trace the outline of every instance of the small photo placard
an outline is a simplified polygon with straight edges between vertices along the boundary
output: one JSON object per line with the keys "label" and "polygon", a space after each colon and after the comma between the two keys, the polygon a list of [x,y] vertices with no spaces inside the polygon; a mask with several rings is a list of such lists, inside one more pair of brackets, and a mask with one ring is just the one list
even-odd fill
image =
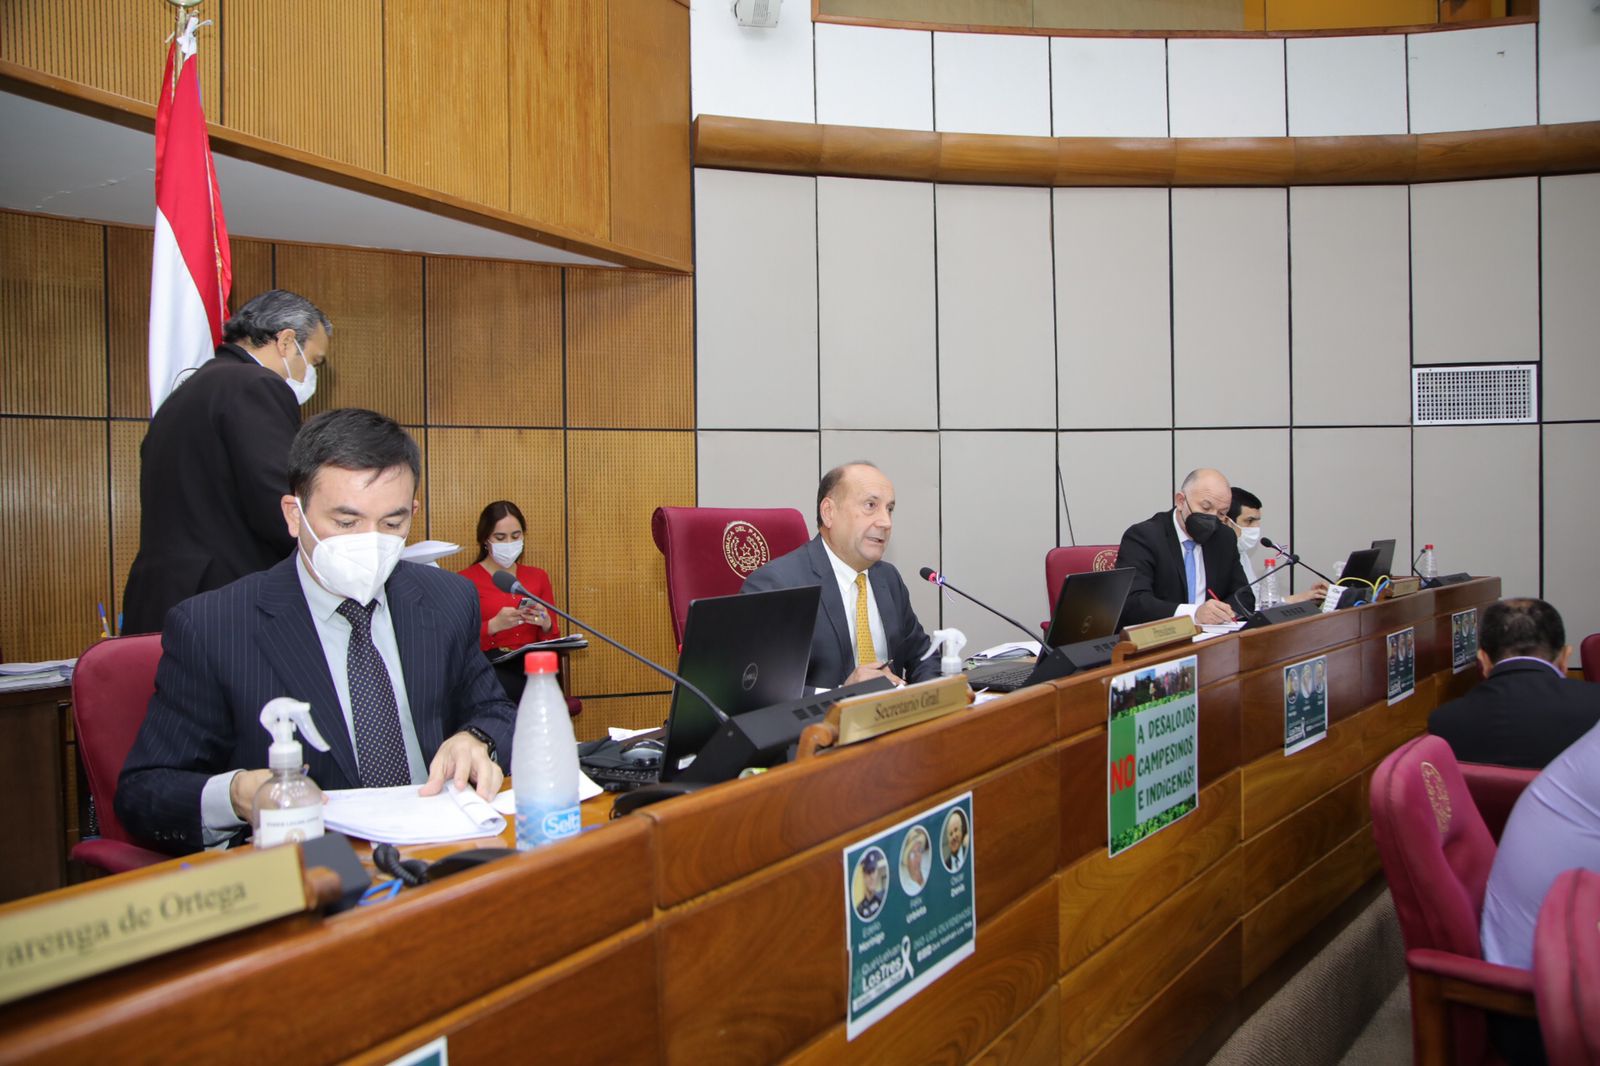
{"label": "small photo placard", "polygon": [[1387,704],[1392,705],[1409,697],[1414,693],[1416,681],[1415,632],[1414,627],[1386,635],[1386,652]]}
{"label": "small photo placard", "polygon": [[1328,729],[1328,692],[1327,659],[1325,655],[1284,667],[1283,672],[1284,712],[1284,755],[1291,755],[1325,739]]}
{"label": "small photo placard", "polygon": [[1452,673],[1459,673],[1475,665],[1478,648],[1478,613],[1476,607],[1464,611],[1453,613],[1451,619]]}

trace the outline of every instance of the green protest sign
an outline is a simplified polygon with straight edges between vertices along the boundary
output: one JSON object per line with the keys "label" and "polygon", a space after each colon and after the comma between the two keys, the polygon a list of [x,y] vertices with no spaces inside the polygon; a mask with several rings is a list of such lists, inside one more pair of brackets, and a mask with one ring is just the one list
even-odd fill
{"label": "green protest sign", "polygon": [[1110,681],[1108,724],[1108,852],[1114,856],[1196,809],[1198,792],[1198,727],[1197,658],[1192,656],[1120,674]]}
{"label": "green protest sign", "polygon": [[847,1039],[852,1040],[973,952],[976,930],[972,802],[969,792],[844,849],[843,856],[848,963]]}

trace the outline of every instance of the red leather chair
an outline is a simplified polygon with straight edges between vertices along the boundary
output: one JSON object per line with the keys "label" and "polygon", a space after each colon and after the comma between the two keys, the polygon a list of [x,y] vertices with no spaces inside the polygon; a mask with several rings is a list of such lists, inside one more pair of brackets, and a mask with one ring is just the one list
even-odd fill
{"label": "red leather chair", "polygon": [[1374,837],[1398,915],[1410,977],[1415,1061],[1422,1066],[1435,1063],[1476,1064],[1498,1062],[1487,1041],[1485,1009],[1532,1018],[1532,973],[1483,961],[1479,931],[1482,903],[1496,847],[1449,746],[1443,739],[1428,734],[1407,742],[1384,759],[1373,776],[1370,795]]}
{"label": "red leather chair", "polygon": [[1533,949],[1533,972],[1539,1023],[1550,1066],[1597,1066],[1600,1062],[1600,873],[1575,868],[1561,874],[1549,890],[1539,912]]}
{"label": "red leather chair", "polygon": [[1458,764],[1474,803],[1492,838],[1498,842],[1511,811],[1522,792],[1538,774],[1538,770],[1496,766],[1463,762]]}
{"label": "red leather chair", "polygon": [[1043,629],[1048,630],[1049,623],[1048,618],[1053,616],[1062,585],[1069,574],[1104,571],[1115,569],[1120,545],[1056,546],[1047,552],[1045,563],[1047,592],[1047,620],[1043,624]]}
{"label": "red leather chair", "polygon": [[660,507],[652,515],[652,535],[665,560],[668,597],[675,639],[681,646],[683,630],[690,603],[695,599],[737,593],[746,577],[760,566],[805,544],[811,536],[803,514],[793,508],[751,509]]}
{"label": "red leather chair", "polygon": [[1600,683],[1600,633],[1595,633],[1584,638],[1580,645],[1580,663],[1584,679],[1593,682]]}
{"label": "red leather chair", "polygon": [[145,717],[155,686],[155,676],[162,649],[159,633],[106,639],[93,645],[79,657],[72,677],[73,715],[78,748],[87,773],[101,836],[80,841],[71,851],[71,858],[110,873],[122,872],[166,860],[170,856],[138,846],[115,817],[114,800],[119,774]]}

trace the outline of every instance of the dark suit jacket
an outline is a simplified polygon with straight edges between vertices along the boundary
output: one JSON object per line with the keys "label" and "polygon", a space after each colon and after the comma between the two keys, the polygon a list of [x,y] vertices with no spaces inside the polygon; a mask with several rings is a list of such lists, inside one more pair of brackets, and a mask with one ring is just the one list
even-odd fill
{"label": "dark suit jacket", "polygon": [[[1125,626],[1171,617],[1179,605],[1188,599],[1187,579],[1181,546],[1173,521],[1173,511],[1168,509],[1132,526],[1123,534],[1116,565],[1136,571],[1120,622]],[[1207,586],[1221,599],[1227,600],[1248,584],[1238,555],[1236,539],[1224,528],[1200,548],[1205,566]],[[1246,589],[1230,605],[1236,614],[1240,614],[1239,605],[1253,611],[1255,603],[1253,593]]]}
{"label": "dark suit jacket", "polygon": [[288,490],[287,453],[300,424],[299,406],[284,380],[234,345],[226,344],[163,402],[152,420],[141,449],[140,500],[140,547],[130,571],[123,603],[123,633],[160,632],[167,610],[183,600],[274,565],[295,550],[281,513],[280,499]]}
{"label": "dark suit jacket", "polygon": [[[183,602],[168,614],[154,693],[144,722],[122,770],[115,801],[116,815],[129,831],[165,851],[182,852],[201,848],[201,794],[208,778],[227,769],[265,768],[270,737],[259,721],[260,709],[273,697],[291,696],[311,703],[313,719],[331,751],[323,753],[302,740],[310,777],[326,790],[360,786],[351,735],[291,556],[270,569]],[[406,690],[423,759],[429,763],[445,738],[473,725],[493,736],[501,767],[509,766],[515,712],[478,645],[478,598],[467,580],[441,569],[400,562],[386,586]]]}
{"label": "dark suit jacket", "polygon": [[[812,646],[807,682],[808,686],[833,688],[842,684],[855,667],[856,653],[850,637],[849,621],[833,568],[819,534],[805,545],[760,567],[745,580],[741,593],[817,585],[822,587]],[[904,581],[894,566],[881,561],[866,571],[890,648],[877,650],[881,656],[892,660],[894,670],[913,683],[938,676],[939,658],[922,659],[931,642],[914,613]],[[854,613],[853,601],[847,609]]]}
{"label": "dark suit jacket", "polygon": [[1550,668],[1535,662],[1516,661],[1495,665],[1488,677],[1464,695],[1439,706],[1429,716],[1429,732],[1446,739],[1460,761],[1540,770],[1600,721],[1600,684],[1560,677]]}

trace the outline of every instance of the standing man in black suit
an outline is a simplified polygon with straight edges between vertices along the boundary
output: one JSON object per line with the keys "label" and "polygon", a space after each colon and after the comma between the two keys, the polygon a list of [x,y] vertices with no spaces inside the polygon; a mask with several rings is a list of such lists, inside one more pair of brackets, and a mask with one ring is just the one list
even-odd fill
{"label": "standing man in black suit", "polygon": [[1477,660],[1485,680],[1465,694],[1440,706],[1430,714],[1428,731],[1447,740],[1459,761],[1541,770],[1600,721],[1600,685],[1567,677],[1566,670],[1572,648],[1566,644],[1564,622],[1553,606],[1536,598],[1502,600],[1483,611]]}
{"label": "standing man in black suit", "polygon": [[326,358],[332,326],[325,314],[301,295],[275,289],[249,300],[224,326],[224,344],[164,401],[154,415],[141,450],[139,551],[132,565],[123,598],[123,633],[160,632],[167,610],[182,600],[278,563],[292,552],[295,543],[284,525],[279,501],[287,489],[286,465],[289,446],[300,426],[299,407],[310,399],[316,385],[316,369]]}
{"label": "standing man in black suit", "polygon": [[318,731],[331,745],[326,754],[304,745],[309,776],[325,789],[421,785],[423,794],[438,793],[448,779],[490,798],[499,790],[509,757],[515,711],[478,647],[480,618],[477,594],[465,579],[437,568],[398,561],[415,509],[421,456],[416,444],[396,422],[370,411],[343,408],[314,417],[295,438],[288,459],[288,493],[280,498],[280,517],[300,549],[276,566],[178,604],[167,616],[154,697],[120,776],[114,808],[125,827],[164,851],[190,851],[240,837],[252,814],[254,795],[265,780],[269,735],[259,722],[260,709],[274,697],[287,696],[308,702]]}
{"label": "standing man in black suit", "polygon": [[1174,506],[1128,528],[1120,544],[1117,565],[1136,570],[1122,617],[1123,624],[1137,624],[1180,615],[1192,615],[1198,625],[1215,625],[1235,620],[1235,602],[1241,612],[1253,610],[1255,601],[1239,559],[1236,539],[1223,523],[1233,500],[1228,481],[1217,469],[1201,468],[1188,473],[1173,498]]}
{"label": "standing man in black suit", "polygon": [[898,684],[937,677],[938,659],[925,657],[931,643],[911,608],[907,588],[897,569],[882,558],[891,533],[895,498],[892,482],[871,462],[857,461],[831,469],[820,481],[817,499],[818,535],[805,545],[770,562],[749,575],[740,591],[751,592],[816,585],[822,589],[807,678],[808,686],[830,688],[883,675]]}

